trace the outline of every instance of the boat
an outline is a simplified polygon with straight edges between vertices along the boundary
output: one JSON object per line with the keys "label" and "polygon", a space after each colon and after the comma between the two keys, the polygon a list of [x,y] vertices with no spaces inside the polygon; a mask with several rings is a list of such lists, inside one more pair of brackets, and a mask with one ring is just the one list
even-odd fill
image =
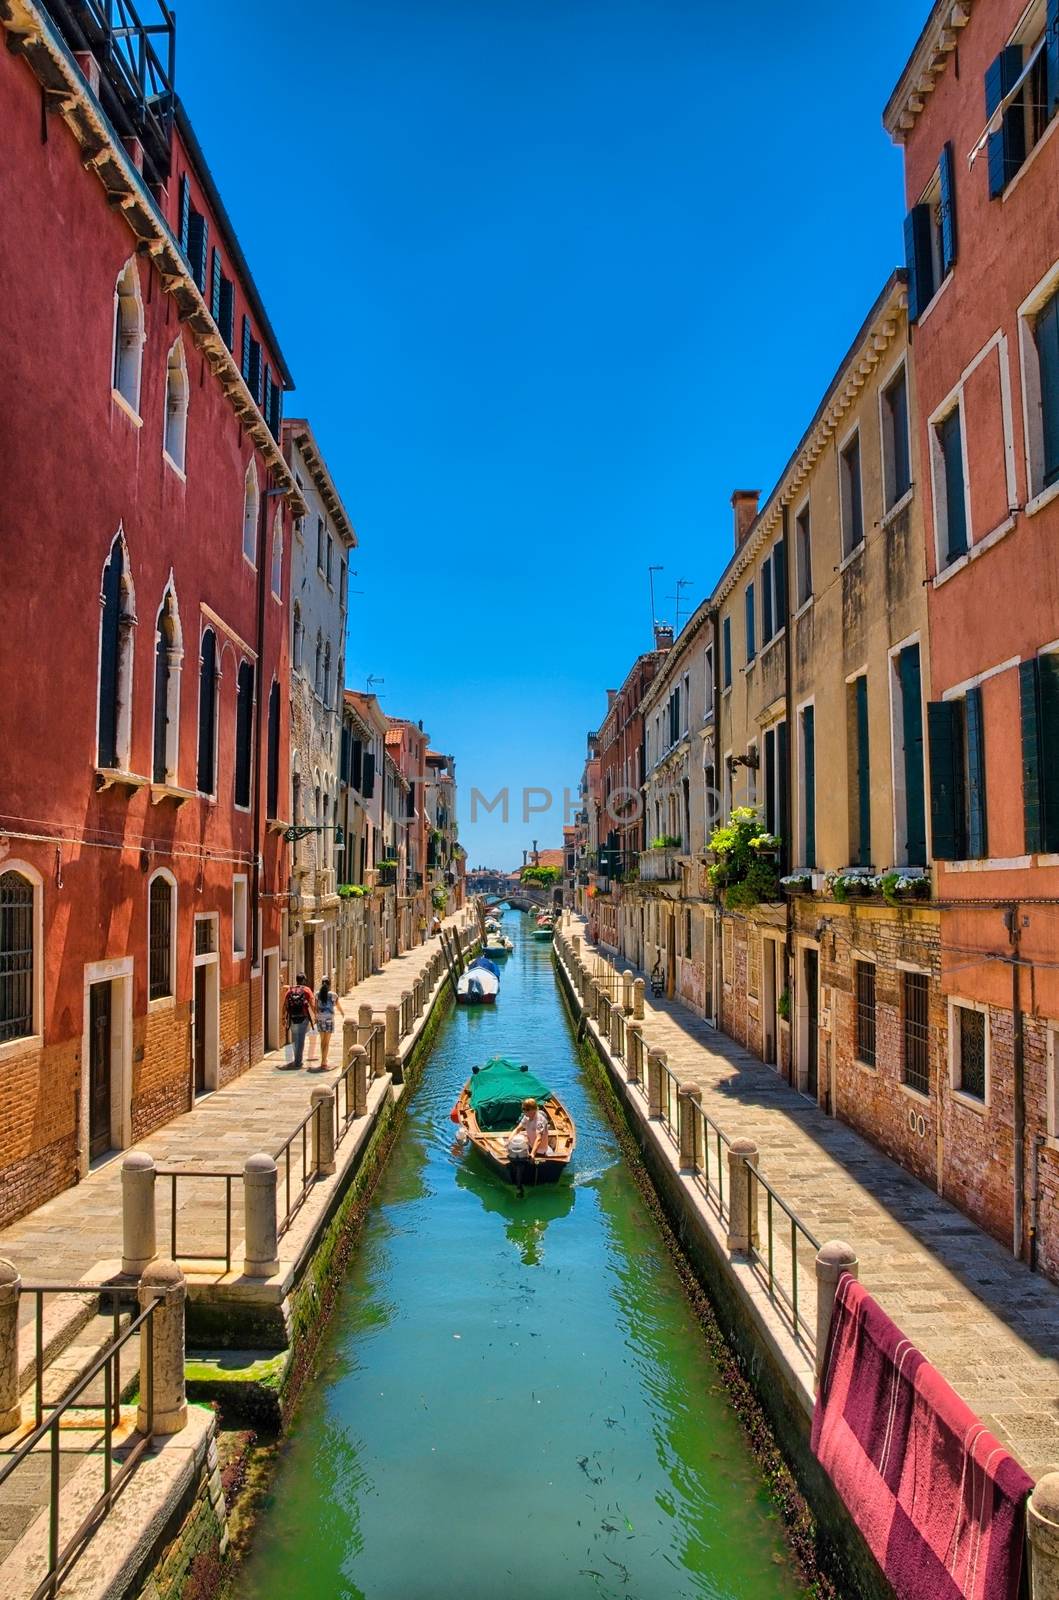
{"label": "boat", "polygon": [[500,984],[496,970],[490,962],[488,965],[472,965],[458,978],[456,988],[456,999],[458,1004],[471,1005],[494,1004],[498,995]]}
{"label": "boat", "polygon": [[540,940],[551,940],[554,936],[554,923],[550,918],[544,917],[540,917],[532,931],[533,938]]}
{"label": "boat", "polygon": [[488,932],[482,946],[482,951],[485,956],[492,958],[502,958],[512,953],[514,946],[513,941],[499,930],[493,933]]}
{"label": "boat", "polygon": [[500,969],[491,958],[484,954],[480,954],[469,962],[467,970],[483,969],[489,971],[499,982],[500,976]]}
{"label": "boat", "polygon": [[[470,1143],[490,1168],[511,1183],[521,1180],[532,1185],[557,1182],[571,1162],[576,1142],[576,1129],[572,1118],[557,1096],[524,1065],[505,1058],[495,1058],[472,1072],[453,1109],[453,1118],[466,1129]],[[523,1099],[534,1097],[550,1123],[549,1154],[512,1164],[506,1144],[520,1117]]]}

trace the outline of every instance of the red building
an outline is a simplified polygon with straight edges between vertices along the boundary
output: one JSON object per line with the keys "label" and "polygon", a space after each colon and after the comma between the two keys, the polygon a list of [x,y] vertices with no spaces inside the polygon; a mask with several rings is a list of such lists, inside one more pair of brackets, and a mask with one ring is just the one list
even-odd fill
{"label": "red building", "polygon": [[910,317],[918,399],[918,477],[924,486],[932,694],[929,707],[931,849],[941,910],[942,980],[947,999],[949,1068],[939,1109],[939,1188],[1014,1249],[1059,1274],[1059,1167],[1055,1035],[1059,1020],[1059,408],[1059,114],[1059,7],[1054,0],[981,0],[956,6],[945,0],[934,8],[885,111],[887,130],[904,146]]}
{"label": "red building", "polygon": [[8,204],[0,209],[0,348],[5,352],[0,474],[5,487],[4,580],[0,588],[0,747],[0,1223],[76,1181],[95,1157],[131,1144],[242,1070],[278,1037],[279,956],[286,848],[272,820],[288,813],[287,576],[291,518],[305,510],[279,446],[280,396],[291,380],[219,196],[172,86],[172,17],[160,6],[162,33],[111,37],[101,8],[13,0],[0,11],[0,107]]}
{"label": "red building", "polygon": [[386,750],[408,785],[404,834],[407,852],[404,888],[399,885],[400,948],[408,948],[429,921],[426,869],[429,826],[427,811],[427,753],[429,741],[420,724],[391,716],[385,738]]}

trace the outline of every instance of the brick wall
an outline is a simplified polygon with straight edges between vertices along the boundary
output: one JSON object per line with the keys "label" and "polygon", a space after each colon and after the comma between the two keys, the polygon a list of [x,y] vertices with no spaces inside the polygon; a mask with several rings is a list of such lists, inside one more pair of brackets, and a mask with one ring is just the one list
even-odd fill
{"label": "brick wall", "polygon": [[132,1115],[132,1137],[134,1143],[189,1108],[189,1092],[191,1068],[191,1007],[187,1001],[171,1007],[149,1012],[135,1021]]}
{"label": "brick wall", "polygon": [[80,1089],[80,1045],[74,1040],[44,1049],[34,1048],[7,1058],[0,1073],[0,1168],[4,1177],[0,1187],[0,1227],[12,1221],[77,1180],[77,1118]]}

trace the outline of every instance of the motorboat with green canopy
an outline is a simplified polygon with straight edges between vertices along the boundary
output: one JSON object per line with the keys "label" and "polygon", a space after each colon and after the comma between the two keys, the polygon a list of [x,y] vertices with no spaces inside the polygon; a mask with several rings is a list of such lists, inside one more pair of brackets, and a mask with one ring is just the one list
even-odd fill
{"label": "motorboat with green canopy", "polygon": [[[454,1108],[452,1117],[466,1129],[470,1142],[491,1168],[518,1185],[556,1182],[571,1161],[576,1141],[576,1130],[572,1117],[551,1089],[526,1065],[500,1056],[479,1067],[475,1067]],[[518,1145],[508,1145],[522,1114],[524,1100],[533,1099],[544,1113],[549,1127],[547,1153],[530,1158]]]}

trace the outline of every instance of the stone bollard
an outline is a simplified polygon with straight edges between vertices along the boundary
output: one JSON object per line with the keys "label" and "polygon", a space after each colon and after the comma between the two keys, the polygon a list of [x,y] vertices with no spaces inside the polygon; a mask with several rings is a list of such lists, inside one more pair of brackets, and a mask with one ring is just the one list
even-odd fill
{"label": "stone bollard", "polygon": [[595,980],[586,974],[583,991],[583,1009],[586,1019],[594,1017],[596,1012],[596,987]]}
{"label": "stone bollard", "polygon": [[347,1018],[343,1022],[342,1047],[342,1067],[343,1071],[347,1068],[352,1056],[352,1052],[358,1041],[358,1031],[360,1025]]}
{"label": "stone bollard", "polygon": [[154,1159],[146,1151],[132,1151],[124,1158],[121,1170],[123,1239],[121,1273],[138,1278],[157,1254],[155,1194],[156,1170]]}
{"label": "stone bollard", "polygon": [[611,1009],[610,1022],[610,1046],[612,1055],[622,1057],[624,1048],[624,1040],[622,1036],[622,1024],[625,1014],[623,1006],[616,1003]]}
{"label": "stone bollard", "polygon": [[630,969],[625,969],[622,973],[622,1003],[626,1013],[631,1012],[633,1007],[633,998],[634,976]]}
{"label": "stone bollard", "polygon": [[246,1277],[268,1278],[278,1271],[278,1234],[276,1208],[277,1202],[278,1174],[275,1160],[265,1152],[248,1157],[244,1165],[244,1213],[245,1233],[243,1273]]}
{"label": "stone bollard", "polygon": [[747,1167],[756,1167],[759,1153],[756,1145],[750,1139],[737,1139],[728,1146],[728,1175],[729,1179],[727,1248],[730,1252],[746,1254],[758,1243],[758,1190],[756,1182],[748,1176]]}
{"label": "stone bollard", "polygon": [[662,1115],[662,1069],[667,1063],[667,1056],[665,1052],[649,1048],[647,1058],[648,1106],[650,1119],[660,1119]]}
{"label": "stone bollard", "polygon": [[633,1015],[636,1020],[643,1020],[644,1015],[645,982],[642,977],[637,977],[633,984]]}
{"label": "stone bollard", "polygon": [[571,936],[569,943],[573,962],[576,967],[580,961],[581,943],[581,938],[577,936]]}
{"label": "stone bollard", "polygon": [[186,1281],[178,1266],[173,1261],[155,1260],[146,1269],[140,1279],[138,1294],[139,1305],[143,1311],[153,1302],[155,1309],[149,1325],[145,1322],[140,1332],[140,1393],[136,1428],[143,1434],[150,1429],[155,1436],[179,1433],[187,1423],[187,1407],[185,1389],[185,1319]]}
{"label": "stone bollard", "polygon": [[367,1051],[363,1046],[355,1045],[351,1050],[352,1070],[352,1093],[353,1113],[355,1117],[364,1117],[367,1113],[368,1079],[368,1062]]}
{"label": "stone bollard", "polygon": [[0,1433],[5,1433],[19,1426],[21,1419],[19,1372],[19,1340],[18,1327],[21,1278],[13,1264],[5,1259],[0,1259]]}
{"label": "stone bollard", "polygon": [[407,990],[402,992],[400,1014],[402,1022],[406,1014],[409,1019],[409,1027],[407,1031],[411,1032],[411,1021],[412,1021],[411,1008],[412,994]]}
{"label": "stone bollard", "polygon": [[400,1010],[399,1006],[391,1004],[386,1006],[385,1017],[385,1051],[387,1062],[397,1057],[399,1049],[400,1031]]}
{"label": "stone bollard", "polygon": [[859,1277],[859,1263],[855,1252],[849,1244],[839,1239],[824,1244],[817,1255],[815,1264],[817,1304],[816,1323],[816,1384],[818,1388],[822,1372],[838,1282],[844,1272],[848,1272],[854,1277]]}
{"label": "stone bollard", "polygon": [[694,1110],[694,1106],[701,1106],[702,1092],[696,1085],[684,1084],[678,1089],[678,1134],[680,1167],[683,1171],[696,1172],[702,1167],[701,1122]]}
{"label": "stone bollard", "polygon": [[318,1175],[333,1175],[336,1169],[335,1148],[335,1093],[332,1087],[321,1086],[313,1089],[311,1096],[311,1106],[313,1113],[312,1136],[314,1172]]}
{"label": "stone bollard", "polygon": [[1027,1502],[1027,1535],[1030,1548],[1029,1577],[1030,1600],[1054,1600],[1059,1593],[1059,1467],[1045,1472],[1037,1482]]}
{"label": "stone bollard", "polygon": [[628,1019],[626,1026],[626,1046],[627,1082],[640,1083],[642,1072],[642,1024]]}

